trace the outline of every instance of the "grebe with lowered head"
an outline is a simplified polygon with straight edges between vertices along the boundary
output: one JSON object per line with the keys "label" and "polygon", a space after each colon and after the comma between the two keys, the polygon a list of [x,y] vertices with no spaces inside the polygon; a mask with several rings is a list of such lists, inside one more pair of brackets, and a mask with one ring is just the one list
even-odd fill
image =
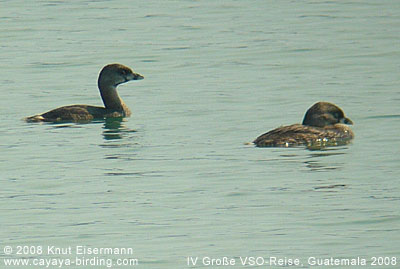
{"label": "grebe with lowered head", "polygon": [[92,106],[88,105],[71,105],[60,107],[44,113],[25,118],[26,121],[31,122],[84,122],[96,119],[102,119],[110,117],[129,117],[132,113],[119,96],[117,92],[117,85],[133,80],[140,80],[144,78],[143,76],[132,71],[129,67],[119,64],[110,64],[103,67],[99,75],[98,82],[98,87],[105,107]]}
{"label": "grebe with lowered head", "polygon": [[310,147],[320,147],[342,145],[347,144],[354,138],[354,134],[350,128],[343,124],[354,124],[349,118],[345,117],[344,112],[337,106],[331,103],[325,102],[318,102],[308,109],[306,113],[302,124],[295,124],[287,126],[283,126],[270,131],[258,137],[253,143],[259,147],[287,147],[304,145]]}

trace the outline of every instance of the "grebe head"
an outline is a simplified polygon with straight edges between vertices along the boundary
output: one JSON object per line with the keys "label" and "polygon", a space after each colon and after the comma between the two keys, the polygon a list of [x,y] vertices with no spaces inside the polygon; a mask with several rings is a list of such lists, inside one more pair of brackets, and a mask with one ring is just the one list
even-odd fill
{"label": "grebe head", "polygon": [[116,87],[117,85],[133,80],[140,80],[144,78],[143,76],[139,74],[134,72],[128,67],[121,64],[109,64],[104,67],[101,71],[99,75],[98,84],[105,84]]}
{"label": "grebe head", "polygon": [[339,123],[350,124],[354,124],[349,118],[345,117],[344,112],[337,106],[331,103],[325,102],[318,102],[308,109],[306,113],[303,121],[303,125],[313,126],[318,127],[323,127]]}

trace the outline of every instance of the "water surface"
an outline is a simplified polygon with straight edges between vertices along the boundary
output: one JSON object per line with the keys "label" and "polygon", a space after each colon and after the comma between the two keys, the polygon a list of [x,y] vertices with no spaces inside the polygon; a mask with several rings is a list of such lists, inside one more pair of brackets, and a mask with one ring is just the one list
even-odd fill
{"label": "water surface", "polygon": [[[132,247],[142,268],[187,268],[187,257],[225,257],[236,258],[250,256],[300,258],[305,268],[309,257],[364,258],[370,263],[373,256],[396,257],[400,263],[399,166],[399,71],[400,1],[355,1],[347,2],[321,1],[91,1],[16,1],[2,1],[0,15],[0,68],[1,72],[0,159],[1,182],[0,203],[0,254],[2,258],[22,257],[3,253],[3,246],[33,245],[48,246]],[[306,110],[316,101],[328,101],[339,105],[354,122],[355,141],[350,145],[317,151],[300,148],[257,148],[247,144],[263,133],[278,126],[300,122]],[[134,115],[122,121],[102,121],[89,124],[27,124],[21,118],[67,104],[102,105],[96,85],[98,72],[104,65],[113,62],[125,64],[144,75],[146,79],[121,85],[118,90]]]}

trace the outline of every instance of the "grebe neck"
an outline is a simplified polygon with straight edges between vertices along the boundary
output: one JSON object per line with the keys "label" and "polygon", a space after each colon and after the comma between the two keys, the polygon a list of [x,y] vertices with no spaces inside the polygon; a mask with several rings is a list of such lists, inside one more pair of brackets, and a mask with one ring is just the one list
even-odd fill
{"label": "grebe neck", "polygon": [[106,109],[115,110],[115,111],[124,112],[125,115],[128,116],[130,115],[130,111],[126,105],[123,101],[119,96],[117,90],[117,86],[107,83],[104,82],[100,80],[98,84],[98,85],[103,102]]}

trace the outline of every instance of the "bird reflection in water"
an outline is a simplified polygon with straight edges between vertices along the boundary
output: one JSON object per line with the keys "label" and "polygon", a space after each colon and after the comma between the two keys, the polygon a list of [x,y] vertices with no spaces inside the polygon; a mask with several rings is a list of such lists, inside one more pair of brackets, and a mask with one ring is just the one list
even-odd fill
{"label": "bird reflection in water", "polygon": [[122,139],[124,136],[124,134],[129,133],[136,132],[136,130],[128,129],[123,123],[124,119],[123,117],[119,117],[117,118],[107,118],[104,120],[103,135],[104,139],[107,140],[111,140]]}
{"label": "bird reflection in water", "polygon": [[309,160],[304,161],[305,164],[307,168],[308,168],[312,171],[325,171],[341,169],[345,163],[341,162],[337,162],[330,160],[327,162],[323,162],[323,160],[327,161],[327,159],[320,160],[322,159],[320,158],[327,157],[331,157],[337,155],[344,155],[345,153],[342,148],[329,148],[331,149],[326,149],[322,151],[318,150],[320,151],[314,150],[309,156]]}

